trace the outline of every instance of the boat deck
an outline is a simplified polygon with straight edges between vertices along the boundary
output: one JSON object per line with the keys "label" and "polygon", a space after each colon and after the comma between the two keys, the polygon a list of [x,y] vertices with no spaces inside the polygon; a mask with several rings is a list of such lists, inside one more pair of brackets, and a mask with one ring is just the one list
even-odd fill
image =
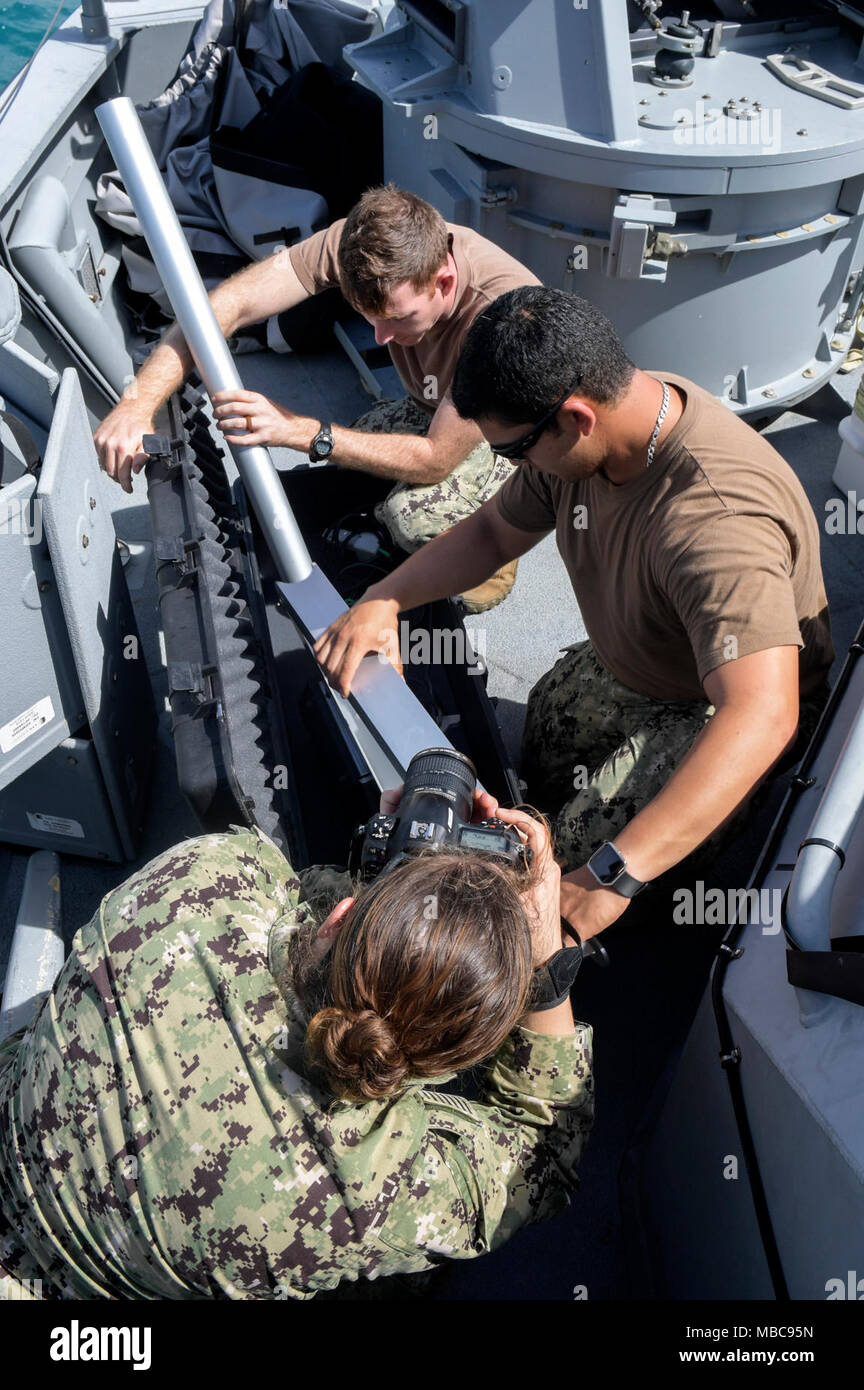
{"label": "boat deck", "polygon": [[[618,1202],[618,1168],[660,1077],[674,1062],[703,990],[721,929],[672,926],[668,905],[647,893],[607,936],[612,965],[607,972],[586,964],[573,993],[577,1015],[595,1026],[597,1121],[581,1170],[581,1193],[567,1212],[552,1223],[522,1232],[507,1247],[486,1259],[453,1266],[438,1276],[425,1295],[444,1300],[493,1298],[570,1299],[576,1286],[585,1286],[589,1300],[650,1296],[628,1264]],[[139,476],[131,497],[103,477],[104,497],[113,510],[117,533],[130,547],[127,577],[160,713],[158,756],[141,853],[135,864],[112,864],[62,857],[63,921],[68,939],[96,908],[102,896],[138,866],[198,828],[177,787],[144,477]],[[534,681],[555,661],[559,648],[586,635],[552,536],[522,558],[514,591],[496,610],[467,619],[469,629],[484,629],[489,681],[504,739],[516,765],[527,694]],[[338,351],[310,356],[253,353],[237,360],[244,382],[306,413],[349,425],[371,403],[346,358]],[[800,476],[820,521],[835,490],[830,479],[837,453],[836,423],[847,412],[858,380],[858,372],[836,379],[815,398],[781,415],[766,428],[772,442]],[[823,564],[837,652],[836,673],[860,623],[864,573],[864,543],[858,535],[826,535],[823,525]],[[775,788],[745,834],[716,865],[716,881],[743,887],[779,804],[785,783]],[[4,971],[29,850],[0,846],[0,972]],[[289,450],[275,450],[276,466],[287,469],[299,460]]]}

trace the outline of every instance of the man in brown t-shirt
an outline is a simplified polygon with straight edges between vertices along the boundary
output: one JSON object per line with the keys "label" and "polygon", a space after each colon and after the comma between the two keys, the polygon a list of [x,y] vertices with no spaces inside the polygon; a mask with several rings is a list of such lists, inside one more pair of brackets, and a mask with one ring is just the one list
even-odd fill
{"label": "man in brown t-shirt", "polygon": [[[449,395],[450,383],[469,324],[500,294],[515,287],[539,283],[525,267],[471,229],[447,224],[433,207],[415,195],[388,186],[369,190],[346,218],[281,253],[248,267],[212,292],[211,303],[226,338],[248,324],[271,318],[322,291],[338,286],[352,306],[372,324],[378,344],[386,344],[408,395],[405,400],[378,404],[349,429],[298,414],[254,391],[224,391],[214,397],[216,422],[230,444],[289,446],[338,465],[394,480],[397,485],[375,511],[395,543],[410,552],[477,509],[513,471],[513,464],[494,456],[476,424],[459,417]],[[94,436],[104,469],[130,492],[132,475],[144,465],[141,437],[154,429],[154,416],[192,367],[191,358],[179,330],[172,328]],[[467,599],[472,612],[501,599],[512,584],[516,564]]]}
{"label": "man in brown t-shirt", "polygon": [[815,516],[794,473],[768,442],[697,385],[674,374],[638,371],[627,358],[607,319],[586,301],[560,291],[528,288],[504,295],[472,326],[453,382],[453,399],[461,415],[477,420],[493,447],[523,461],[518,471],[480,511],[402,565],[323,635],[315,648],[332,681],[344,694],[364,652],[380,646],[401,611],[470,584],[554,530],[590,639],[568,650],[529,695],[522,768],[532,796],[556,815],[556,843],[565,860],[561,911],[585,939],[614,922],[639,888],[721,836],[773,766],[797,754],[826,697],[832,649]]}

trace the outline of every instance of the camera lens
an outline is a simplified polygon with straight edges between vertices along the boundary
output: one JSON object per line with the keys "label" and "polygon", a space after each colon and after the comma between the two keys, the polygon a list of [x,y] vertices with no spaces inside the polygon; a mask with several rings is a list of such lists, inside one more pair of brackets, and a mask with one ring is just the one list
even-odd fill
{"label": "camera lens", "polygon": [[407,805],[412,794],[421,789],[426,792],[437,792],[455,801],[455,816],[470,821],[477,778],[475,767],[469,758],[455,750],[443,748],[425,750],[413,757],[407,770],[402,797],[403,805]]}

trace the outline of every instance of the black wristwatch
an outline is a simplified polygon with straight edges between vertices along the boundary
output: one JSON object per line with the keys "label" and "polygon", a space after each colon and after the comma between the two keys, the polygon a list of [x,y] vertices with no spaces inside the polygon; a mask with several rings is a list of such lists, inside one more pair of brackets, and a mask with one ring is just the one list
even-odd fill
{"label": "black wristwatch", "polygon": [[581,944],[572,927],[566,924],[569,936],[576,938],[574,945],[563,948],[551,956],[549,960],[534,970],[532,978],[532,987],[528,1008],[533,1011],[545,1011],[561,1004],[568,998],[582,962],[583,956]]}
{"label": "black wristwatch", "polygon": [[309,449],[308,456],[311,462],[320,462],[330,457],[334,447],[334,442],[331,424],[326,425],[322,423],[321,427],[312,440]]}
{"label": "black wristwatch", "polygon": [[592,855],[587,862],[587,867],[599,884],[629,899],[634,897],[649,885],[626,872],[626,860],[611,841],[605,841]]}

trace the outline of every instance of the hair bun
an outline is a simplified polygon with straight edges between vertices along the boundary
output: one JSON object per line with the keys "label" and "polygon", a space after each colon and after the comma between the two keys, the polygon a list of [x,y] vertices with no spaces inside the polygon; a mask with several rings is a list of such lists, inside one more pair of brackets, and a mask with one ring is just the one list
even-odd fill
{"label": "hair bun", "polygon": [[323,1066],[335,1092],[347,1099],[372,1100],[396,1093],[410,1072],[406,1057],[394,1039],[386,1020],[372,1010],[366,1009],[354,1012],[337,1007],[327,1007],[315,1014],[308,1024],[307,1039],[310,1050]]}

